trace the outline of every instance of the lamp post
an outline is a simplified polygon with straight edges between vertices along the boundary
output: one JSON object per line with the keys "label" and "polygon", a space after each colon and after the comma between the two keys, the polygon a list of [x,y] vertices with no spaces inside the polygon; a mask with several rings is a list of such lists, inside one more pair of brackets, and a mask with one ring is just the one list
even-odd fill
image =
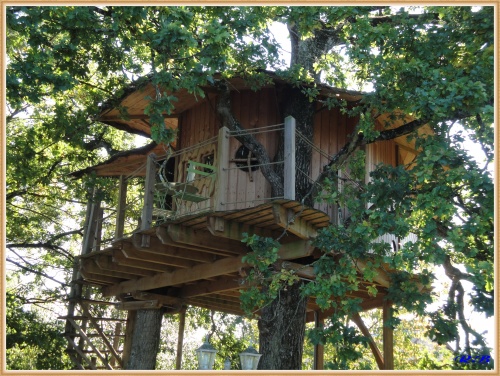
{"label": "lamp post", "polygon": [[207,335],[203,344],[196,350],[198,361],[199,366],[198,367],[199,370],[209,370],[213,369],[214,364],[215,360],[215,356],[217,352],[213,346],[208,342],[208,335]]}
{"label": "lamp post", "polygon": [[257,352],[255,348],[253,348],[251,344],[246,350],[241,353],[240,354],[240,358],[242,370],[256,370],[257,368],[258,363],[262,355]]}

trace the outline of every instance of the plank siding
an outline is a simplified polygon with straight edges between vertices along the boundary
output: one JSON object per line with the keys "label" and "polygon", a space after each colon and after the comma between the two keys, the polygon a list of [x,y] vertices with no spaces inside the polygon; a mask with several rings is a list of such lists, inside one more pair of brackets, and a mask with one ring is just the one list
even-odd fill
{"label": "plank siding", "polygon": [[[310,177],[312,181],[316,180],[324,167],[329,161],[329,156],[334,156],[349,140],[349,136],[355,128],[358,119],[349,118],[335,108],[319,110],[314,118],[314,126],[313,142],[325,155],[313,150],[310,167]],[[244,129],[252,129],[282,123],[276,99],[275,88],[266,88],[256,92],[249,90],[232,91],[231,97],[233,113]],[[250,174],[237,168],[234,162],[229,162],[227,194],[225,200],[224,210],[239,210],[255,206],[264,202],[264,199],[271,197],[271,187],[262,174],[260,169],[252,173],[252,180]],[[216,97],[212,96],[184,111],[180,117],[180,127],[179,150],[194,146],[217,135],[219,127],[215,111]],[[397,160],[396,144],[392,141],[388,141],[366,146],[366,179],[377,163],[388,163],[395,166]],[[279,133],[275,132],[256,134],[257,140],[263,144],[272,161],[278,148]],[[207,153],[206,149],[203,153],[180,156],[177,165],[176,181],[184,182],[186,178],[187,158],[201,158]],[[336,204],[315,203],[314,208],[327,213],[335,224],[339,216]],[[229,158],[234,160],[236,152],[242,144],[232,136],[229,141]],[[196,207],[209,207],[214,204],[212,199],[205,203],[186,203],[186,210]],[[211,194],[211,186],[203,183],[200,187],[202,195]],[[345,219],[349,214],[343,210],[341,216]],[[343,175],[348,176],[349,171],[344,168]],[[217,154],[216,145],[213,153]]]}

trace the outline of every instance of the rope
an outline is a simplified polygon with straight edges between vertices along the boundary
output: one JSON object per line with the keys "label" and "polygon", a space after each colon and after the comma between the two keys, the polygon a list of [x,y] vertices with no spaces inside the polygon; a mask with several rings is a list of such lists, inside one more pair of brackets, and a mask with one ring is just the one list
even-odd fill
{"label": "rope", "polygon": [[140,170],[141,172],[141,170],[146,168],[146,163],[143,164],[138,168],[128,175],[127,174],[126,179],[128,179],[132,177],[137,175]]}
{"label": "rope", "polygon": [[269,200],[282,199],[285,197],[283,196],[276,196],[278,197],[261,198],[253,200],[239,201],[229,202],[225,202],[221,204],[225,205],[236,204],[242,203],[246,203],[250,202],[253,203],[255,202]]}
{"label": "rope", "polygon": [[255,132],[251,130],[241,130],[231,131],[230,133],[230,137],[236,137],[242,135],[255,135],[267,133],[280,131],[284,129],[285,128],[278,128],[274,129],[261,131],[255,131]]}
{"label": "rope", "polygon": [[[186,148],[180,149],[182,150],[172,152],[168,157],[170,158],[173,157],[184,154],[197,149],[201,148],[214,142],[217,141],[218,137],[219,136],[215,136],[198,144]],[[157,164],[158,163],[162,161],[164,161],[162,160],[168,156],[162,156],[156,159]]]}
{"label": "rope", "polygon": [[[247,132],[250,133],[250,132],[254,133],[258,133],[263,130],[272,131],[276,131],[282,129],[283,129],[284,123],[279,123],[281,124],[278,124],[249,129],[235,130],[230,130],[229,133],[232,134],[243,133]],[[268,130],[272,128],[278,128],[273,130]]]}
{"label": "rope", "polygon": [[296,129],[296,133],[299,138],[304,142],[310,146],[312,147],[312,149],[316,151],[321,155],[325,157],[329,160],[331,160],[334,158],[333,157],[321,149],[319,148],[313,143],[309,140],[302,134],[298,131]]}
{"label": "rope", "polygon": [[[258,167],[266,165],[271,165],[282,164],[285,162],[283,161],[279,161],[277,162],[273,162],[262,164],[251,164],[250,167]],[[223,168],[223,171],[227,171],[237,169],[244,168],[248,168],[247,164],[246,166],[238,167]],[[235,161],[234,163],[236,163]]]}

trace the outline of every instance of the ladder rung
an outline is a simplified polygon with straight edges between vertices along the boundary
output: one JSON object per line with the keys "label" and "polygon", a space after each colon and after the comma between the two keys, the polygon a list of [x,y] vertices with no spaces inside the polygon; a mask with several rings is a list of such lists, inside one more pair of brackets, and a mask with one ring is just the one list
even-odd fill
{"label": "ladder rung", "polygon": [[[63,333],[63,336],[80,337],[81,337],[81,335],[76,333],[75,334],[71,333]],[[123,334],[116,335],[114,334],[107,334],[105,335],[109,338],[118,337],[125,337],[125,335]],[[86,334],[87,337],[91,338],[98,337],[103,337],[99,334]]]}
{"label": "ladder rung", "polygon": [[[87,316],[59,316],[58,319],[62,319],[63,320],[67,319],[80,320],[87,320],[91,319]],[[100,321],[98,320],[105,321],[111,321],[124,322],[128,321],[126,319],[110,318],[104,318],[94,317],[95,320]]]}

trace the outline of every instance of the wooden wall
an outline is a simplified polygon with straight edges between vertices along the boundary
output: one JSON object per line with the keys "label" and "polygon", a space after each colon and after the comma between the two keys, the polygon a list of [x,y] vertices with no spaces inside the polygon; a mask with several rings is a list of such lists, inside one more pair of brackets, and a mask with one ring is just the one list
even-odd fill
{"label": "wooden wall", "polygon": [[[350,118],[342,114],[339,109],[319,109],[314,119],[314,133],[313,142],[322,152],[313,151],[310,169],[310,178],[314,182],[329,160],[328,156],[334,156],[349,140],[349,136],[353,131],[357,122],[357,118]],[[233,113],[245,129],[253,129],[282,123],[284,119],[280,113],[275,88],[267,88],[256,92],[249,90],[233,91],[231,99]],[[225,210],[235,210],[251,207],[262,203],[271,197],[271,188],[259,169],[253,173],[252,182],[248,173],[237,168],[235,162],[230,162],[228,176],[229,183],[223,193]],[[189,148],[218,135],[219,127],[215,107],[216,97],[212,96],[183,113],[179,122],[179,149]],[[379,162],[397,164],[397,147],[392,140],[366,146],[367,175]],[[176,181],[184,182],[186,178],[186,159],[199,160],[203,155],[213,152],[216,159],[217,155],[216,146],[206,146],[201,152],[181,155],[177,162]],[[256,134],[256,138],[264,145],[272,160],[277,150],[278,132]],[[326,212],[336,224],[339,214],[338,209],[333,204],[315,203],[315,208]],[[235,138],[231,136],[229,147],[230,160],[234,159],[236,151],[241,145]],[[199,191],[206,194],[214,191],[209,180],[198,184]],[[195,204],[202,207],[214,206],[214,198],[203,204]],[[341,216],[346,217],[349,213],[341,212]]]}
{"label": "wooden wall", "polygon": [[[341,113],[339,109],[325,109],[317,112],[314,121],[314,130],[313,143],[323,152],[313,151],[311,163],[311,176],[312,180],[316,180],[324,167],[329,162],[329,158],[321,154],[325,153],[332,158],[349,140],[348,136],[352,133],[357,122],[357,118],[350,118]],[[326,212],[331,217],[333,222],[337,223],[339,212],[335,205],[324,203],[315,203],[314,207],[319,210]],[[347,213],[340,213],[345,216]]]}
{"label": "wooden wall", "polygon": [[[270,88],[256,92],[249,90],[233,91],[231,99],[233,113],[240,122],[243,128],[250,129],[264,127],[282,122],[280,118],[274,89]],[[263,203],[265,199],[271,197],[271,189],[260,170],[255,171],[251,181],[248,173],[237,168],[235,163],[229,163],[229,184],[225,192],[225,210],[233,210],[251,207]],[[202,142],[218,135],[219,125],[215,109],[215,98],[211,97],[209,101],[205,101],[184,112],[180,119],[179,149],[183,149],[200,144]],[[277,138],[275,133],[262,133],[256,135],[257,140],[261,142],[272,158],[276,152]],[[177,164],[176,181],[185,181],[186,160],[198,157],[192,153],[180,156]],[[242,145],[232,136],[230,140],[229,152],[230,160],[234,159],[236,151]],[[205,205],[214,205],[213,197],[210,202],[203,204],[195,204],[199,207]],[[200,182],[198,189],[211,189]],[[214,149],[214,156],[217,157],[217,153]],[[215,160],[216,166],[219,161]]]}

